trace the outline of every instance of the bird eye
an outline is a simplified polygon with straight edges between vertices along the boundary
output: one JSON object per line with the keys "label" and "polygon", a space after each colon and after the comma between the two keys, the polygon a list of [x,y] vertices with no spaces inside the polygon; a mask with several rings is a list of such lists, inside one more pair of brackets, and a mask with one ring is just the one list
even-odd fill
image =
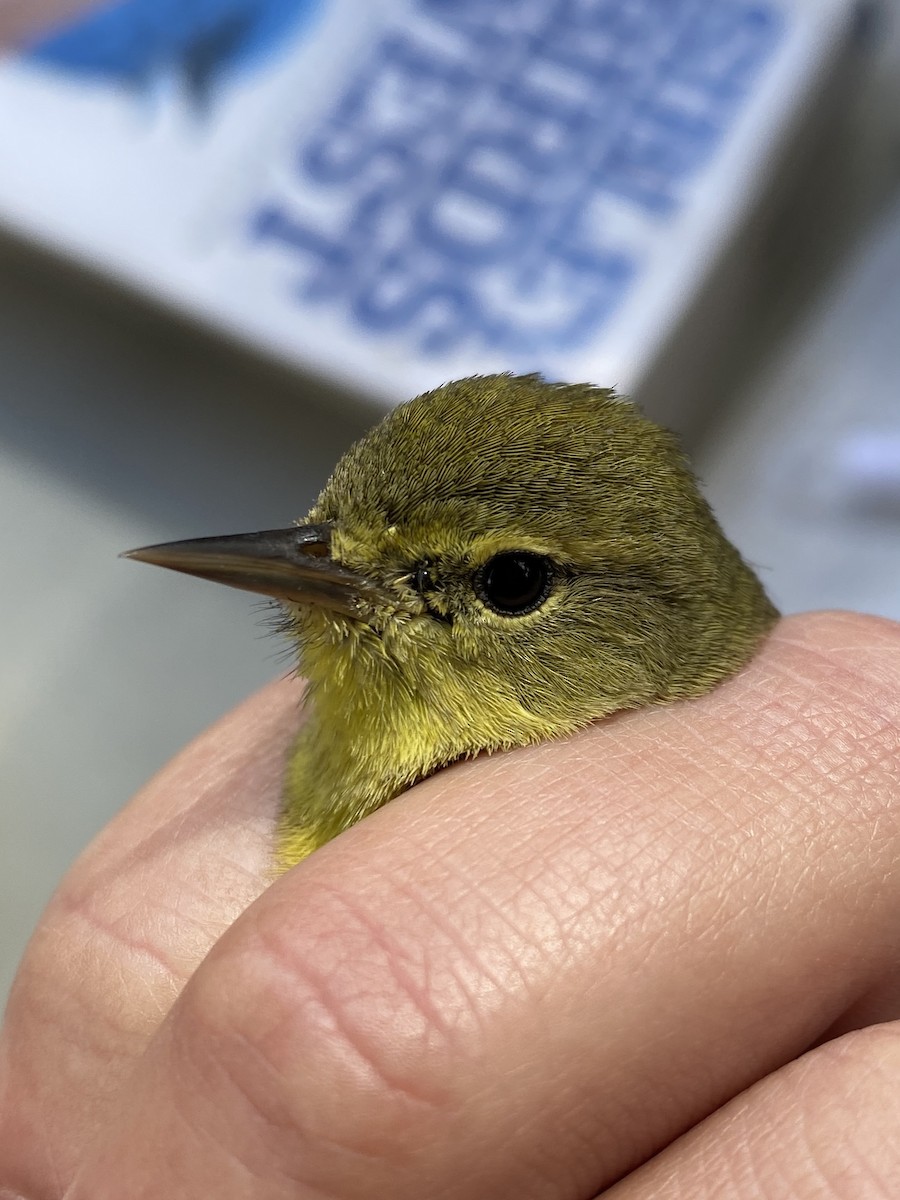
{"label": "bird eye", "polygon": [[412,580],[414,587],[420,594],[434,589],[435,583],[432,571],[429,564],[426,562],[421,564],[415,569]]}
{"label": "bird eye", "polygon": [[476,593],[485,605],[496,613],[506,616],[524,615],[540,607],[550,592],[553,574],[552,562],[543,556],[523,551],[500,553],[489,560],[475,573],[474,582]]}

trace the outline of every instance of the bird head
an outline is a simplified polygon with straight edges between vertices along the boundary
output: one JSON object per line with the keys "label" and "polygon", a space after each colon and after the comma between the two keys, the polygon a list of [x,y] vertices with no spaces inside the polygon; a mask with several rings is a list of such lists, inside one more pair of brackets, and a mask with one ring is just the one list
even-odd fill
{"label": "bird head", "polygon": [[644,418],[632,404],[599,387],[547,383],[539,376],[493,375],[452,382],[398,407],[346,453],[303,524],[283,530],[170,544],[132,552],[134,557],[278,598],[317,707],[357,732],[355,746],[366,745],[366,730],[378,730],[379,754],[404,745],[406,782],[462,754],[557,736],[619,709],[699,694],[740,667],[775,614],[760,585],[721,532],[673,436]]}

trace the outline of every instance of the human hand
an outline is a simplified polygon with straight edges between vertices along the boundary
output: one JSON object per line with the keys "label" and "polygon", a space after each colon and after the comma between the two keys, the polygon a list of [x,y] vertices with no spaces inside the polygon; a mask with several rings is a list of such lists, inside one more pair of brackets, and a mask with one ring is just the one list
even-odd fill
{"label": "human hand", "polygon": [[65,879],[33,938],[13,992],[1,1052],[0,1197],[154,1200],[312,1197],[587,1198],[606,1188],[617,1200],[883,1196],[900,1191],[900,1041],[894,1021],[900,1009],[900,871],[900,627],[870,618],[818,614],[783,620],[745,671],[698,701],[614,716],[569,740],[457,765],[418,785],[266,888],[282,763],[297,723],[298,686],[284,681],[253,698],[182,753],[106,830]]}

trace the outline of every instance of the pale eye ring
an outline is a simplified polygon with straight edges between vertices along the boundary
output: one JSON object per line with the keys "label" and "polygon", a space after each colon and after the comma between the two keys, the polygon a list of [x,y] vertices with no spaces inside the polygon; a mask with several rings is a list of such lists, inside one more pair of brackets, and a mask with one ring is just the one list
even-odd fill
{"label": "pale eye ring", "polygon": [[535,611],[542,606],[551,593],[554,575],[554,563],[546,556],[526,551],[510,551],[495,555],[476,571],[473,577],[475,593],[488,609],[502,616],[521,616]]}

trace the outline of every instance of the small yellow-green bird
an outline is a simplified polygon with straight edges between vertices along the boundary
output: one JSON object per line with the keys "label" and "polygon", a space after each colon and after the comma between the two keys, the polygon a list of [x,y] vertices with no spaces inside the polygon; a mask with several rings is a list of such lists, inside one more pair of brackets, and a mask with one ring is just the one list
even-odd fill
{"label": "small yellow-green bird", "polygon": [[742,667],[777,616],[759,582],[718,526],[675,439],[607,388],[547,383],[541,376],[500,374],[451,382],[398,407],[346,452],[304,523],[281,530],[178,542],[131,551],[131,557],[279,599],[297,646],[311,711],[290,758],[277,847],[278,864],[285,869],[425,776],[464,756],[560,737],[617,710],[700,695]]}

